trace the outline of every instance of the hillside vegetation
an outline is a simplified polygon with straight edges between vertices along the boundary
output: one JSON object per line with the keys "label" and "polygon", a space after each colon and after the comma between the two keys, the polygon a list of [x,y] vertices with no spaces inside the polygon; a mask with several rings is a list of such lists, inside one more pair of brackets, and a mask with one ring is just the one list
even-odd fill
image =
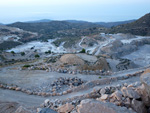
{"label": "hillside vegetation", "polygon": [[150,13],[149,13],[145,15],[139,19],[134,22],[126,24],[121,25],[114,27],[111,28],[109,32],[110,33],[130,33],[136,35],[141,35],[145,36],[146,35],[150,35]]}

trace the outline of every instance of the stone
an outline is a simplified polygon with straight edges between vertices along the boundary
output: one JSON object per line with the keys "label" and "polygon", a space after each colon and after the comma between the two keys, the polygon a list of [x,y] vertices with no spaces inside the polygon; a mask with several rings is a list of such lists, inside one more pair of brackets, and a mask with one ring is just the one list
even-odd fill
{"label": "stone", "polygon": [[53,110],[48,108],[47,108],[41,108],[43,109],[39,112],[37,113],[59,113]]}
{"label": "stone", "polygon": [[130,87],[126,88],[127,87],[123,87],[121,90],[124,96],[127,97],[137,99],[141,98],[140,97],[138,93]]}
{"label": "stone", "polygon": [[121,91],[115,91],[111,96],[117,99],[118,100],[122,100],[122,97],[123,95]]}
{"label": "stone", "polygon": [[48,100],[47,98],[44,102],[45,105],[48,106],[50,102],[49,98]]}
{"label": "stone", "polygon": [[38,113],[43,110],[41,109],[43,108],[37,108],[37,113]]}
{"label": "stone", "polygon": [[59,113],[67,113],[71,112],[74,108],[74,106],[72,104],[68,103],[66,104],[65,104],[59,107],[58,110]]}
{"label": "stone", "polygon": [[148,95],[150,95],[150,73],[147,69],[148,72],[147,73],[145,72],[146,73],[142,74],[140,78],[141,78],[142,85],[143,83],[145,87],[146,92],[147,90]]}
{"label": "stone", "polygon": [[101,96],[102,95],[106,93],[105,87],[104,89],[103,87],[100,91]]}
{"label": "stone", "polygon": [[30,113],[32,112],[28,110],[22,106],[21,106],[14,112],[17,113]]}
{"label": "stone", "polygon": [[33,93],[33,92],[29,90],[25,92],[29,95],[32,95]]}
{"label": "stone", "polygon": [[136,112],[132,112],[126,108],[120,107],[115,105],[111,103],[106,102],[106,103],[101,102],[96,100],[90,99],[85,99],[87,100],[82,100],[81,102],[77,107],[77,112],[80,113],[134,113]]}
{"label": "stone", "polygon": [[21,89],[22,88],[18,87],[17,86],[16,91],[21,91]]}
{"label": "stone", "polygon": [[103,95],[99,98],[102,100],[106,100],[108,97],[108,95],[106,94]]}
{"label": "stone", "polygon": [[133,105],[131,105],[133,109],[134,110],[138,113],[147,113],[147,111],[143,103],[141,102],[143,101],[140,101],[133,99],[131,104]]}
{"label": "stone", "polygon": [[150,98],[146,90],[145,91],[145,86],[142,84],[141,86],[136,89],[136,90],[140,95],[143,102],[146,106],[150,107]]}

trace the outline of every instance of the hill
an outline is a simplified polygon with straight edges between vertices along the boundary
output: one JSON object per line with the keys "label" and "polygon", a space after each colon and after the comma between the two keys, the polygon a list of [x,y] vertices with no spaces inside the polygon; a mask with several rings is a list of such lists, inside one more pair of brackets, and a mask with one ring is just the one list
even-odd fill
{"label": "hill", "polygon": [[25,31],[18,28],[10,27],[4,25],[0,25],[0,51],[3,50],[9,49],[21,44],[25,42],[32,41],[32,40],[36,40],[38,38],[38,34],[36,33]]}
{"label": "hill", "polygon": [[135,21],[137,20],[128,20],[126,21],[111,22],[96,22],[96,24],[98,24],[108,28],[118,26],[118,25],[130,23]]}
{"label": "hill", "polygon": [[41,20],[29,21],[23,22],[26,23],[40,23],[47,22],[51,22],[52,20],[47,19],[43,19]]}
{"label": "hill", "polygon": [[150,35],[150,13],[147,14],[135,21],[131,23],[121,25],[114,27],[110,29],[109,33],[130,33],[136,35],[141,35],[145,36],[146,35]]}
{"label": "hill", "polygon": [[88,35],[96,33],[99,33],[99,29],[100,30],[104,28],[100,25],[95,24],[87,22],[83,23],[74,23],[63,21],[53,21],[49,22],[35,23],[27,23],[19,22],[11,24],[10,24],[7,26],[16,27],[27,31],[36,32],[39,34],[41,40],[46,41],[47,39],[62,38],[66,38],[67,36],[67,39],[72,38],[76,38],[81,36]]}

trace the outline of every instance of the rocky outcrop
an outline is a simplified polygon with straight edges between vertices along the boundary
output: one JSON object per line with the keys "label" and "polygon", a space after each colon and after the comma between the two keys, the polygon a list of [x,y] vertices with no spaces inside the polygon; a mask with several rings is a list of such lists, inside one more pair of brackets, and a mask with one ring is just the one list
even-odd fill
{"label": "rocky outcrop", "polygon": [[129,110],[126,108],[119,107],[114,105],[115,104],[108,103],[104,103],[99,101],[88,99],[81,101],[80,105],[77,106],[77,109],[78,113],[134,113],[134,112]]}

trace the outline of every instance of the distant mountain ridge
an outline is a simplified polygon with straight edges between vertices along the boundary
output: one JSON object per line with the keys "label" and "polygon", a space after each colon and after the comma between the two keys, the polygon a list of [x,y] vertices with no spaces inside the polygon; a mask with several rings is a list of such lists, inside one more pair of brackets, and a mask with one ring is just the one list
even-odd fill
{"label": "distant mountain ridge", "polygon": [[[71,23],[91,23],[103,26],[103,27],[107,27],[108,28],[117,26],[123,24],[130,23],[136,21],[135,19],[131,20],[122,21],[110,22],[91,22],[80,20],[61,20],[63,21]],[[28,21],[22,23],[42,23],[47,22],[45,23],[55,21],[55,20],[46,19],[41,19],[43,20]]]}
{"label": "distant mountain ridge", "polygon": [[28,21],[22,22],[25,23],[38,23],[47,22],[51,22],[53,20],[47,19],[44,19],[40,20]]}
{"label": "distant mountain ridge", "polygon": [[110,33],[130,33],[136,35],[141,35],[145,36],[146,35],[150,35],[150,13],[149,13],[145,15],[140,18],[139,19],[135,21],[130,23],[117,26],[111,29],[110,28]]}
{"label": "distant mountain ridge", "polygon": [[108,28],[117,26],[123,24],[130,23],[136,21],[135,19],[131,20],[124,21],[120,21],[116,22],[118,21],[114,22],[94,22],[97,24],[101,25],[105,27],[109,27]]}

